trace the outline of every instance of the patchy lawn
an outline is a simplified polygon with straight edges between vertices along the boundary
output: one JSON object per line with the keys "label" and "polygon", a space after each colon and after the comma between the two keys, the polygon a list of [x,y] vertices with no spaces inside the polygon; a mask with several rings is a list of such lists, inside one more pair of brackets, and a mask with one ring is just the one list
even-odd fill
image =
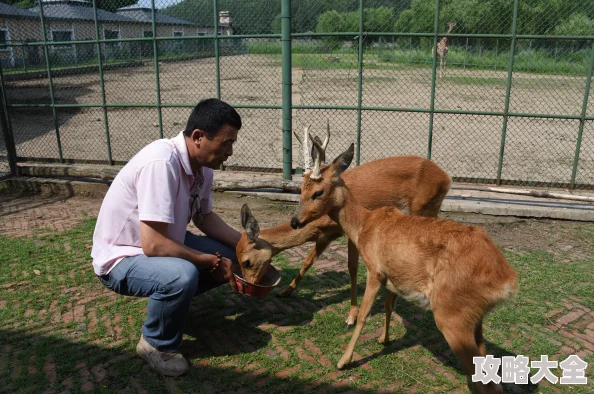
{"label": "patchy lawn", "polygon": [[[291,298],[283,299],[270,295],[267,299],[257,300],[233,293],[227,285],[196,298],[192,306],[182,350],[193,365],[191,373],[183,378],[162,378],[134,353],[146,311],[146,298],[121,297],[104,288],[94,276],[89,255],[95,219],[80,212],[77,224],[61,232],[54,227],[29,229],[26,235],[10,232],[7,216],[0,211],[0,347],[0,381],[5,392],[183,392],[218,393],[357,392],[361,393],[394,392],[467,392],[466,381],[458,362],[435,325],[431,313],[425,313],[401,299],[397,300],[388,346],[376,343],[383,323],[383,290],[375,303],[372,314],[356,347],[354,367],[339,372],[335,367],[353,333],[343,325],[349,306],[349,281],[346,269],[346,245],[336,241],[307,274]],[[523,355],[536,362],[542,354],[559,363],[573,353],[589,363],[585,372],[590,386],[552,384],[545,380],[535,385],[504,384],[505,392],[591,392],[594,375],[594,274],[592,257],[594,249],[594,226],[564,222],[528,221],[504,221],[485,225],[520,275],[520,294],[518,298],[494,311],[485,321],[486,352],[496,357]],[[281,289],[294,278],[311,244],[278,255],[274,264],[283,271]],[[286,208],[275,216],[261,206],[253,211],[257,218],[266,217],[272,223],[289,217]],[[359,301],[364,293],[366,271],[361,263],[359,273]],[[236,198],[224,214],[237,215],[236,207],[245,200]],[[481,215],[458,217],[469,223]],[[553,373],[560,378],[563,370],[553,369]]]}

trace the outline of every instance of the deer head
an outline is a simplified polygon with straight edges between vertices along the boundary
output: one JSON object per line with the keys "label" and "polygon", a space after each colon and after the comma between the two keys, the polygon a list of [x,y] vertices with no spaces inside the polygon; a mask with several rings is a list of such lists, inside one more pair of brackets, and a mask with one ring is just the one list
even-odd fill
{"label": "deer head", "polygon": [[456,26],[456,22],[450,22],[449,25],[449,29],[447,34],[451,33],[451,32],[453,28],[454,27]]}
{"label": "deer head", "polygon": [[[331,164],[319,169],[316,174],[315,167],[313,172],[304,176],[301,192],[300,201],[291,220],[291,227],[294,229],[300,228],[343,205],[345,197],[337,189],[338,186],[345,186],[340,176],[351,164],[354,154],[354,144],[351,144],[349,148],[335,159]],[[322,153],[324,148],[310,136],[314,145],[318,151],[318,158]]]}
{"label": "deer head", "polygon": [[265,241],[258,238],[260,231],[258,223],[252,214],[247,204],[243,204],[241,211],[241,221],[243,229],[240,240],[236,248],[236,253],[242,273],[242,277],[250,283],[254,284],[258,284],[267,270],[272,258],[272,247]]}

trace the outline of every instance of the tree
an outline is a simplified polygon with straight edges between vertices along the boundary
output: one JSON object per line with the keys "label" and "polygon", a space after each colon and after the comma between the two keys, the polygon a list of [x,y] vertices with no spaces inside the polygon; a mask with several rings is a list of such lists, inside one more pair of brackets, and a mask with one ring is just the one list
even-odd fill
{"label": "tree", "polygon": [[556,27],[555,32],[556,35],[570,36],[583,35],[591,35],[594,30],[594,20],[589,18],[583,13],[575,13]]}

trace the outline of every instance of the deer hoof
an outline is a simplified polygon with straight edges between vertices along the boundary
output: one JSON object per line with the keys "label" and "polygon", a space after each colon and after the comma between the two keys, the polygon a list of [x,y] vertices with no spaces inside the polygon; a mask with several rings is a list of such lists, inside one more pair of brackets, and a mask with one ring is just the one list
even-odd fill
{"label": "deer hoof", "polygon": [[284,298],[289,297],[292,293],[295,290],[290,286],[286,288],[279,293],[277,293],[277,297]]}
{"label": "deer hoof", "polygon": [[351,329],[355,327],[356,325],[355,323],[351,323],[345,322],[345,324],[346,328],[350,330]]}
{"label": "deer hoof", "polygon": [[387,345],[389,342],[389,338],[380,337],[378,340],[378,343],[383,345]]}

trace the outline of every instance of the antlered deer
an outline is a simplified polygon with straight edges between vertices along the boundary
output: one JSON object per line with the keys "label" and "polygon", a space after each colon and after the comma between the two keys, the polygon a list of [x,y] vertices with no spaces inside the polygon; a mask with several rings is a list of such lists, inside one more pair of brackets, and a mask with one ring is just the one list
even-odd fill
{"label": "antlered deer", "polygon": [[[437,217],[443,200],[451,185],[451,179],[440,167],[430,160],[415,156],[397,156],[368,162],[347,171],[342,175],[356,200],[369,209],[373,209],[382,206],[396,206],[417,216]],[[272,258],[282,251],[311,241],[315,241],[315,247],[309,252],[301,269],[290,285],[281,292],[280,296],[289,296],[296,288],[307,271],[328,246],[331,242],[344,235],[339,225],[327,215],[323,215],[298,230],[291,229],[290,220],[278,226],[260,231],[256,221],[246,204],[242,209],[241,216],[244,230],[236,249],[236,253],[241,264],[242,274],[247,281],[257,284],[265,273]],[[347,239],[348,249],[348,266],[351,282],[351,307],[346,322],[349,326],[354,325],[357,314],[357,272],[359,255],[355,246]],[[329,124],[318,162],[315,147],[311,154],[316,164],[314,171],[318,171],[319,165],[323,160],[330,135]],[[306,174],[309,172],[308,130],[306,126],[304,141],[297,137],[304,149]],[[322,141],[315,139],[319,146]]]}
{"label": "antlered deer", "polygon": [[[389,341],[389,324],[395,300],[397,295],[432,310],[437,326],[470,377],[474,372],[473,357],[486,356],[486,351],[482,328],[483,317],[493,308],[517,293],[517,273],[482,228],[469,226],[443,219],[409,216],[394,207],[381,207],[370,211],[356,200],[341,176],[351,163],[354,151],[352,143],[349,149],[335,159],[330,165],[313,172],[304,177],[299,204],[291,221],[292,228],[300,228],[321,217],[327,215],[337,222],[357,248],[367,268],[366,288],[357,319],[357,324],[347,349],[337,365],[339,369],[351,362],[354,349],[376,296],[382,286],[389,290],[385,302],[386,318],[381,344]],[[501,392],[501,386],[491,382],[486,385],[478,381],[473,387],[473,391],[484,393]],[[317,149],[321,149],[319,142],[313,141]]]}

